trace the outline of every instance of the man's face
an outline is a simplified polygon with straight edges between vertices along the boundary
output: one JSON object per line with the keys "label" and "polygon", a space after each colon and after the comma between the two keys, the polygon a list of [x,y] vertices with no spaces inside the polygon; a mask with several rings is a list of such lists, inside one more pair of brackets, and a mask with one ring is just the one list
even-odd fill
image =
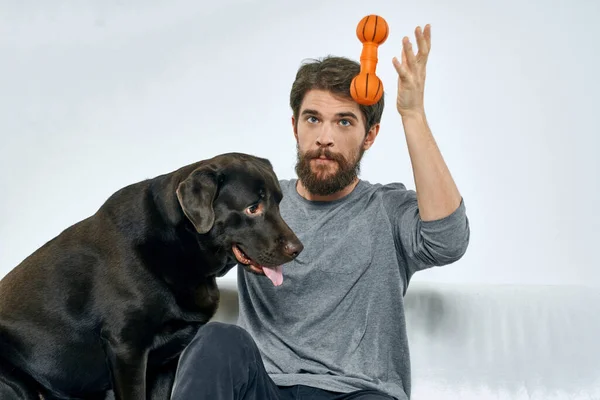
{"label": "man's face", "polygon": [[353,100],[336,97],[329,92],[321,90],[310,90],[306,95],[299,111],[298,122],[291,118],[297,143],[297,158],[296,171],[300,180],[305,188],[313,194],[323,196],[330,195],[340,191],[355,181],[360,169],[360,161],[364,153],[372,144],[379,130],[379,125],[373,126],[366,135],[364,118],[358,105]]}

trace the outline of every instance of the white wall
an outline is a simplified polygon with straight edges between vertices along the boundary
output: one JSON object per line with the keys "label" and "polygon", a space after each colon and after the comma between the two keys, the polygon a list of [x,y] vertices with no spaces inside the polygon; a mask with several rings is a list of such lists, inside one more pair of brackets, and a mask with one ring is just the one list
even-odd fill
{"label": "white wall", "polygon": [[472,241],[466,256],[452,267],[425,271],[414,278],[430,281],[599,285],[600,265],[597,254],[600,232],[599,124],[597,119],[600,63],[598,48],[600,6],[591,0],[543,2],[482,2],[473,0],[404,2],[326,1],[283,2],[230,0],[211,3],[186,0],[160,1],[27,1],[0,3],[0,277],[65,227],[93,213],[112,192],[127,184],[178,168],[182,165],[226,151],[243,151],[271,158],[280,177],[294,176],[295,147],[290,126],[289,89],[301,60],[331,54],[359,58],[361,46],[355,35],[355,26],[363,16],[374,12],[385,17],[390,27],[390,39],[380,47],[378,70],[387,91],[388,103],[379,137],[363,163],[363,178],[375,182],[401,181],[414,188],[401,124],[394,107],[396,76],[390,60],[400,53],[401,39],[419,24],[432,23],[433,43],[428,69],[426,104],[430,125],[466,201],[472,229]]}

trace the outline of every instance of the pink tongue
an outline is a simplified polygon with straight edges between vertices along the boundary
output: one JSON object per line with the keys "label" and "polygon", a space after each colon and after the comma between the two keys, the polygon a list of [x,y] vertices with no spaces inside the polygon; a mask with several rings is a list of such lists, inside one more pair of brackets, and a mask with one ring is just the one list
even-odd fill
{"label": "pink tongue", "polygon": [[277,286],[281,285],[283,281],[282,266],[279,266],[271,268],[266,267],[262,267],[264,272],[268,278],[272,281],[275,286]]}

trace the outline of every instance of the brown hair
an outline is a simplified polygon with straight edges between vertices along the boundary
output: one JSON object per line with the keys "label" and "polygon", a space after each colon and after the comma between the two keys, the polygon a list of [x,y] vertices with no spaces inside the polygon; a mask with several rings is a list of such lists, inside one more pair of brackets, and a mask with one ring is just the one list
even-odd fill
{"label": "brown hair", "polygon": [[[320,59],[310,59],[304,62],[298,70],[290,92],[290,105],[292,109],[294,118],[297,124],[299,111],[305,95],[311,89],[326,90],[337,96],[355,101],[351,98],[350,89],[352,80],[360,71],[360,63],[345,57],[332,56],[328,56]],[[359,105],[365,121],[365,134],[374,125],[380,122],[384,107],[384,94],[379,101],[371,106]]]}

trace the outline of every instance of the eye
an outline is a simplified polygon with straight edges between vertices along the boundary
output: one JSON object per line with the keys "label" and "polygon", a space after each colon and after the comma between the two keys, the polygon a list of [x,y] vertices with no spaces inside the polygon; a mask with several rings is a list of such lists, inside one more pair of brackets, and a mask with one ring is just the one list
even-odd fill
{"label": "eye", "polygon": [[260,203],[257,203],[252,205],[246,209],[246,213],[253,215],[257,213],[260,209]]}
{"label": "eye", "polygon": [[343,119],[339,121],[341,122],[340,123],[344,126],[350,126],[352,125],[351,121],[350,121],[347,119]]}
{"label": "eye", "polygon": [[314,116],[309,116],[307,119],[308,122],[310,123],[314,123],[318,122],[318,119]]}

